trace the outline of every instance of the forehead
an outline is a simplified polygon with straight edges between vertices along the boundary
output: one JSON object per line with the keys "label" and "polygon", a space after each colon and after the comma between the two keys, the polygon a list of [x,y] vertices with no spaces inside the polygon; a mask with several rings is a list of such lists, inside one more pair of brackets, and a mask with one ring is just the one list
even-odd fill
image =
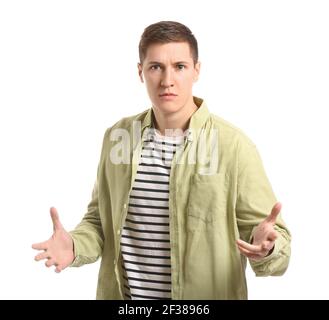
{"label": "forehead", "polygon": [[186,61],[193,60],[189,44],[186,42],[169,42],[171,43],[159,44],[160,43],[151,44],[147,49],[145,60],[152,61],[157,61],[161,62],[170,61]]}

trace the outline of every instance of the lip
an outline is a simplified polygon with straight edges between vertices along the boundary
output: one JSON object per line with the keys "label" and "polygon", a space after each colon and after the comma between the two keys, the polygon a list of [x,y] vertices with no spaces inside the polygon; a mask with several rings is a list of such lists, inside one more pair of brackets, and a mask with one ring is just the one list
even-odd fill
{"label": "lip", "polygon": [[175,99],[177,96],[176,94],[170,93],[167,93],[159,95],[160,99],[168,101]]}

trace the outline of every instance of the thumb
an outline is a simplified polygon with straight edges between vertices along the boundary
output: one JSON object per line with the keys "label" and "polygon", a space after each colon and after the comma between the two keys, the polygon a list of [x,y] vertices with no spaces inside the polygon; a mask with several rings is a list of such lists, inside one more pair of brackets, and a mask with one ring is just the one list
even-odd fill
{"label": "thumb", "polygon": [[274,225],[279,214],[281,210],[282,206],[283,205],[279,202],[277,202],[273,207],[271,212],[269,216],[267,218],[267,222],[268,222]]}
{"label": "thumb", "polygon": [[63,227],[59,219],[59,216],[56,208],[55,207],[51,207],[50,210],[50,214],[52,219],[53,225],[53,230],[56,231],[56,230],[63,229]]}

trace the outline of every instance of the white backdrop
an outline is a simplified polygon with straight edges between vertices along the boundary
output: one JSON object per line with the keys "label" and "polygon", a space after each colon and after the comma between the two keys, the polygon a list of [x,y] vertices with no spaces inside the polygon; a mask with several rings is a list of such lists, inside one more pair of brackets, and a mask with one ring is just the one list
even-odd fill
{"label": "white backdrop", "polygon": [[201,70],[199,81],[194,88],[194,94],[205,99],[211,111],[242,129],[258,146],[268,175],[278,199],[283,203],[283,217],[292,233],[292,256],[288,271],[281,277],[256,278],[249,267],[247,271],[250,299],[329,299],[328,246],[328,171],[329,45],[329,1],[308,0],[244,1],[184,1],[168,0],[164,2],[143,0],[135,1],[18,1],[0,1],[0,131],[1,153],[0,180],[1,217],[0,299],[95,299],[99,262],[79,268],[70,268],[59,274],[32,259],[36,253],[30,244],[48,239],[53,231],[48,209],[55,205],[65,226],[69,231],[80,221],[89,201],[95,177],[103,135],[106,129],[122,117],[138,113],[151,106],[145,88],[137,76],[138,44],[142,32],[147,25],[162,20],[175,20],[186,24],[195,34],[199,43]]}

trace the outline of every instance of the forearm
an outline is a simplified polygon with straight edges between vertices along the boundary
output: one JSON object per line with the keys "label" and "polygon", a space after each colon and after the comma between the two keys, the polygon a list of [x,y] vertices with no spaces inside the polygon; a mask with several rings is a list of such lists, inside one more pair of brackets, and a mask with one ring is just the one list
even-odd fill
{"label": "forearm", "polygon": [[98,209],[97,201],[95,199],[89,204],[87,213],[77,227],[73,230],[69,232],[73,240],[74,246],[74,251],[75,259],[71,266],[81,266],[81,265],[95,262],[102,254],[103,249],[104,237]]}

